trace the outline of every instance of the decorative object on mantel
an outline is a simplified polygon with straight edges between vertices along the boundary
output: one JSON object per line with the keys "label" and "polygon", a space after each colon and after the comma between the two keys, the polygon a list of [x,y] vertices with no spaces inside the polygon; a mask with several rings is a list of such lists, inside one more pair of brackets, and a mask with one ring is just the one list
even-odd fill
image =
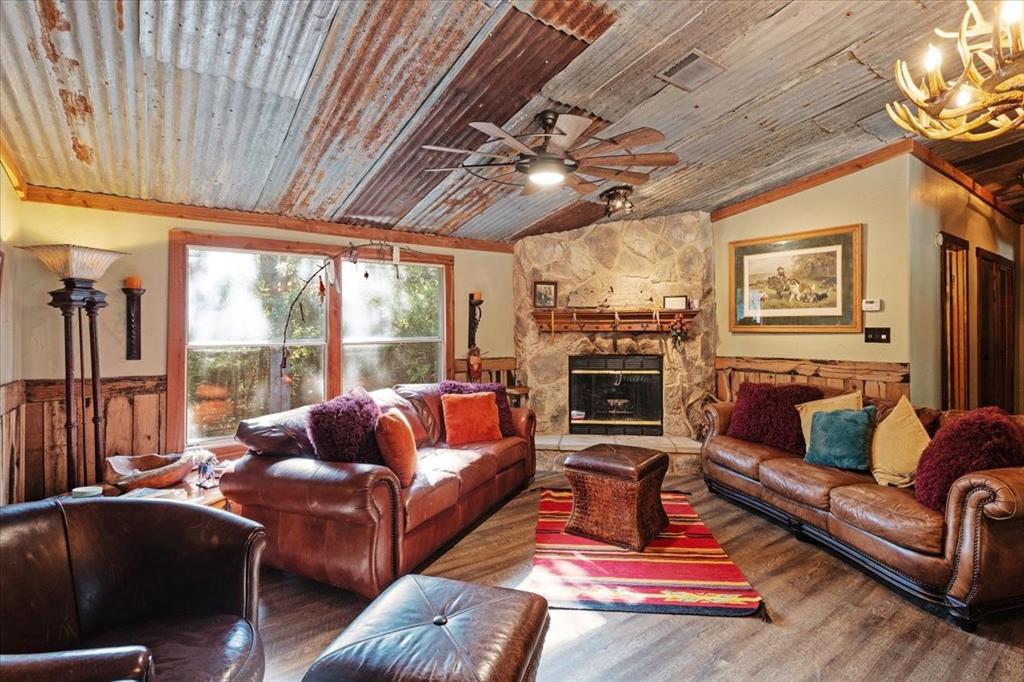
{"label": "decorative object on mantel", "polygon": [[689,339],[689,331],[692,320],[685,319],[682,313],[677,313],[674,317],[668,328],[669,334],[674,346],[678,349],[681,347],[683,342]]}
{"label": "decorative object on mantel", "polygon": [[535,281],[533,284],[533,304],[535,308],[544,309],[553,309],[557,307],[557,283],[548,281]]}
{"label": "decorative object on mantel", "polygon": [[141,296],[146,291],[142,287],[141,277],[132,276],[125,278],[122,290],[126,297],[126,360],[141,360]]}
{"label": "decorative object on mantel", "polygon": [[634,205],[630,200],[633,190],[632,186],[626,185],[620,185],[605,190],[599,195],[599,199],[605,202],[605,217],[610,217],[614,212],[622,211],[626,214],[632,214],[634,210]]}
{"label": "decorative object on mantel", "polygon": [[481,353],[476,343],[476,335],[479,323],[482,318],[482,309],[483,301],[481,292],[473,292],[469,293],[468,342],[467,360],[469,380],[477,383],[481,377]]}
{"label": "decorative object on mantel", "polygon": [[781,332],[860,333],[864,324],[860,304],[862,297],[862,224],[732,242],[729,243],[730,332]]}
{"label": "decorative object on mantel", "polygon": [[663,308],[669,310],[677,309],[680,310],[686,310],[690,308],[688,296],[683,295],[676,296],[663,296]]}
{"label": "decorative object on mantel", "polygon": [[649,333],[668,333],[676,314],[687,320],[694,319],[700,310],[626,309],[570,308],[533,310],[533,317],[541,332],[626,332]]}
{"label": "decorative object on mantel", "polygon": [[886,110],[893,121],[905,130],[935,140],[978,141],[990,139],[1019,128],[1024,122],[1024,0],[1003,0],[991,21],[985,18],[973,0],[967,0],[967,10],[957,33],[935,29],[936,36],[955,40],[963,71],[951,81],[946,80],[941,68],[942,52],[930,44],[923,60],[926,74],[919,87],[915,84],[905,62],[897,60],[894,67],[897,84],[902,92],[917,108],[916,115],[904,104],[896,102],[886,105]]}
{"label": "decorative object on mantel", "polygon": [[165,488],[177,484],[186,477],[193,467],[193,461],[191,457],[175,454],[161,455],[156,453],[134,456],[119,455],[106,458],[104,481],[125,492],[138,488]]}
{"label": "decorative object on mantel", "polygon": [[[69,244],[52,244],[18,247],[33,254],[64,282],[64,287],[50,292],[51,300],[48,305],[60,309],[64,324],[65,386],[65,422],[67,474],[67,491],[75,488],[79,482],[75,453],[77,434],[76,412],[80,411],[83,426],[80,452],[85,453],[85,386],[82,382],[82,397],[80,405],[76,404],[74,392],[75,368],[74,314],[78,314],[79,348],[81,355],[81,373],[84,379],[84,344],[81,313],[84,309],[88,318],[90,345],[90,367],[93,406],[102,406],[101,394],[97,320],[98,310],[107,306],[105,293],[95,289],[93,285],[106,271],[112,263],[126,253]],[[94,452],[105,453],[105,441],[103,431],[103,409],[93,409]],[[98,456],[95,477],[102,480],[104,474],[102,458]]]}

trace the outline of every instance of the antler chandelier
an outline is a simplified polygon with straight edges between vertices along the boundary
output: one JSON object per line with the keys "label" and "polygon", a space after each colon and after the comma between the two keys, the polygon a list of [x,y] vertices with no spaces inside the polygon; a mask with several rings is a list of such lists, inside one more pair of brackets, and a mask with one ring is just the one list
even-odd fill
{"label": "antler chandelier", "polygon": [[905,62],[897,60],[895,64],[896,82],[901,91],[917,108],[916,115],[904,104],[896,102],[885,105],[891,119],[907,131],[935,140],[979,141],[993,138],[1020,127],[1024,119],[1024,0],[1003,0],[992,22],[986,20],[973,0],[967,0],[968,9],[957,33],[934,29],[937,36],[946,39],[955,39],[963,70],[957,78],[947,82],[942,73],[942,53],[930,44],[924,59],[926,74],[920,85],[915,84]]}

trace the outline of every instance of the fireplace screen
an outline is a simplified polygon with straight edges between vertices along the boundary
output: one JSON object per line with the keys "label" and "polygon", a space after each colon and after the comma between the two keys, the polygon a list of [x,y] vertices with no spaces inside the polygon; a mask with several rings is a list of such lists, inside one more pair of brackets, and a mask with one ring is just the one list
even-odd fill
{"label": "fireplace screen", "polygon": [[569,396],[570,434],[645,435],[663,435],[662,378],[662,357],[650,355],[599,355],[595,356],[574,356],[569,358]]}

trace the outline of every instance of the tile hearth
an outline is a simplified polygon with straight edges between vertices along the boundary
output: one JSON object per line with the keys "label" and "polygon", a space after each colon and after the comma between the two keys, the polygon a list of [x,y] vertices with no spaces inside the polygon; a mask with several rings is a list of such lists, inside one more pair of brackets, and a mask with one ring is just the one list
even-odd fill
{"label": "tile hearth", "polygon": [[537,453],[537,471],[561,471],[564,460],[568,454],[596,444],[611,443],[656,449],[661,450],[669,454],[671,462],[669,473],[693,473],[699,470],[699,460],[700,442],[686,436],[645,436],[562,434],[537,434],[535,438]]}

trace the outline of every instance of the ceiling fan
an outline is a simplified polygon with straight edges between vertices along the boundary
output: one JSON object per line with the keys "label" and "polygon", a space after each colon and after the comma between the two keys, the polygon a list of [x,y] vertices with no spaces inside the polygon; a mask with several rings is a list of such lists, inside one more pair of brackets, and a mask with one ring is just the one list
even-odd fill
{"label": "ceiling fan", "polygon": [[[488,157],[494,161],[428,169],[427,172],[449,172],[462,169],[483,180],[522,187],[522,194],[531,194],[543,188],[565,184],[583,196],[599,189],[596,183],[604,180],[632,185],[644,184],[649,178],[649,174],[628,169],[634,167],[659,167],[675,165],[679,160],[676,154],[669,152],[633,153],[631,148],[662,142],[665,136],[653,128],[640,128],[605,139],[584,135],[593,122],[590,118],[547,110],[535,115],[534,123],[540,129],[514,136],[492,122],[471,122],[471,127],[490,136],[492,141],[502,142],[510,151],[504,154],[488,153],[435,145],[423,145],[424,150]],[[516,175],[525,175],[525,182],[514,182]],[[487,174],[486,169],[500,169],[499,173]]]}

